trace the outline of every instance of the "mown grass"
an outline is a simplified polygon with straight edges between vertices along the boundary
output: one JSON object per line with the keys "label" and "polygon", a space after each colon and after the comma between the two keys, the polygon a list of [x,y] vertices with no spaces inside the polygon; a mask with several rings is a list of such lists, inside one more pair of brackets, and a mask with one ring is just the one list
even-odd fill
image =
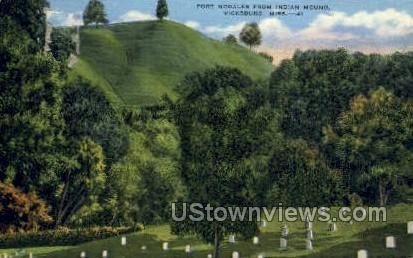
{"label": "mown grass", "polygon": [[[81,33],[81,61],[71,72],[72,77],[79,75],[89,79],[102,87],[104,92],[117,104],[122,103],[128,105],[145,105],[152,104],[166,94],[173,99],[177,97],[176,86],[189,72],[201,71],[216,65],[221,65],[235,67],[246,73],[254,79],[267,79],[274,67],[263,58],[243,47],[230,45],[209,38],[181,24],[168,21],[162,22],[148,21],[141,22],[118,24],[97,28],[82,28]],[[113,95],[119,96],[117,100]]]}
{"label": "mown grass", "polygon": [[[413,235],[407,235],[407,227],[406,222],[413,220],[413,204],[400,204],[388,209],[387,222],[374,223],[370,222],[356,222],[352,224],[345,222],[338,222],[338,232],[329,232],[327,222],[315,222],[313,228],[315,238],[313,242],[314,250],[309,252],[305,248],[305,230],[302,222],[287,223],[290,229],[290,234],[288,238],[288,251],[279,251],[280,227],[284,224],[279,222],[271,222],[260,232],[260,245],[253,245],[251,240],[240,240],[235,244],[223,243],[222,257],[230,257],[234,250],[239,252],[242,257],[255,257],[262,253],[267,257],[309,257],[314,258],[355,257],[358,249],[367,249],[370,257],[408,257],[413,255]],[[50,258],[68,258],[79,257],[80,251],[87,251],[87,258],[97,258],[101,257],[102,250],[109,250],[109,257],[124,258],[146,257],[151,258],[170,257],[188,257],[184,252],[185,245],[191,244],[195,250],[189,257],[206,257],[212,250],[212,246],[205,244],[195,237],[191,236],[180,238],[169,233],[169,225],[149,226],[144,231],[126,236],[129,244],[125,247],[121,246],[119,237],[87,243],[77,246],[69,247],[32,248],[27,250],[35,253],[35,257]],[[385,249],[385,237],[390,235],[395,236],[397,243],[397,250]],[[167,252],[162,251],[162,244],[165,240],[169,242],[171,250]],[[6,252],[11,253],[15,250],[0,250],[0,254]],[[146,251],[140,250],[143,245],[147,247]]]}

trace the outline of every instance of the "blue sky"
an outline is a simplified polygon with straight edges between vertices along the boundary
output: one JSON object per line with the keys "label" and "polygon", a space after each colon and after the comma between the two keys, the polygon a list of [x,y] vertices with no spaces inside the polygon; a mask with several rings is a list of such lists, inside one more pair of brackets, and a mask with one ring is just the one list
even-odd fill
{"label": "blue sky", "polygon": [[[397,51],[413,50],[413,0],[281,0],[196,0],[168,0],[170,14],[169,19],[183,23],[214,38],[221,38],[229,33],[238,34],[243,25],[247,22],[253,21],[258,22],[263,33],[263,44],[261,48],[280,59],[287,57],[297,48],[328,48],[345,47],[351,50],[386,53]],[[218,4],[271,4],[298,4],[329,5],[330,11],[304,11],[303,16],[269,16],[267,12],[258,17],[225,16],[222,11],[217,8]],[[153,15],[157,0],[101,0],[105,5],[110,22],[146,20],[154,19]],[[51,5],[50,22],[57,26],[81,24],[81,15],[86,5],[89,0],[49,0]],[[197,8],[197,4],[214,4],[216,8],[207,11]]]}

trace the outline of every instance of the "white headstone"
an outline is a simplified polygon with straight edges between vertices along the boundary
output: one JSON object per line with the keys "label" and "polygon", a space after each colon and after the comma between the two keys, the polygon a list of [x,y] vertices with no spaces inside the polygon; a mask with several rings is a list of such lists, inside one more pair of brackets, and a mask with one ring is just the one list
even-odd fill
{"label": "white headstone", "polygon": [[329,229],[331,232],[335,232],[337,230],[337,226],[335,222],[332,222],[331,224],[330,222]]}
{"label": "white headstone", "polygon": [[407,233],[409,234],[413,234],[413,221],[409,221],[407,224]]}
{"label": "white headstone", "polygon": [[169,250],[169,243],[168,242],[164,242],[162,245],[162,249],[165,251]]}
{"label": "white headstone", "polygon": [[192,249],[191,250],[191,245],[186,245],[185,248],[185,253],[191,253]]}
{"label": "white headstone", "polygon": [[396,248],[396,241],[394,236],[387,236],[386,239],[386,248]]}
{"label": "white headstone", "polygon": [[29,256],[29,258],[33,258],[33,255],[30,251]]}
{"label": "white headstone", "polygon": [[254,245],[258,245],[259,243],[259,239],[256,235],[254,238],[253,236],[253,243]]}
{"label": "white headstone", "polygon": [[102,254],[102,258],[107,258],[108,256],[108,251],[107,250],[103,250]]}
{"label": "white headstone", "polygon": [[141,247],[142,252],[143,251],[146,251],[147,249],[147,247],[145,245]]}
{"label": "white headstone", "polygon": [[126,246],[127,245],[127,241],[126,237],[122,237],[121,240],[121,244],[122,246]]}
{"label": "white headstone", "polygon": [[231,234],[230,236],[229,234],[229,243],[230,243],[234,244],[235,242],[235,235]]}
{"label": "white headstone", "polygon": [[208,254],[207,257],[208,258],[213,258],[212,254]]}
{"label": "white headstone", "polygon": [[312,241],[308,239],[306,241],[306,249],[312,251],[310,250],[314,250],[313,249]]}
{"label": "white headstone", "polygon": [[3,257],[6,258],[8,257],[8,254],[4,253],[3,252]]}
{"label": "white headstone", "polygon": [[287,248],[287,240],[284,238],[280,238],[280,250],[286,250]]}
{"label": "white headstone", "polygon": [[367,250],[361,249],[363,250],[359,250],[357,253],[357,258],[368,258],[368,254]]}
{"label": "white headstone", "polygon": [[310,230],[307,230],[307,238],[306,236],[307,240],[313,240],[314,238],[313,232],[312,229],[308,229]]}
{"label": "white headstone", "polygon": [[235,250],[232,254],[232,258],[239,258],[240,257],[238,252],[235,252]]}
{"label": "white headstone", "polygon": [[86,258],[86,253],[85,252],[81,252],[80,257],[82,258]]}
{"label": "white headstone", "polygon": [[259,254],[257,258],[264,258],[266,257],[262,254]]}

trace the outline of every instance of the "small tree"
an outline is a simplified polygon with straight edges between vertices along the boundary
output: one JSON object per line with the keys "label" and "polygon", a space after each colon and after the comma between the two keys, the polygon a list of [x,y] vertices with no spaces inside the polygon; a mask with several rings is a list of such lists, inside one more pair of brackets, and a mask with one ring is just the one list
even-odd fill
{"label": "small tree", "polygon": [[261,44],[262,37],[258,24],[254,22],[255,23],[249,23],[244,26],[240,34],[240,40],[249,46],[249,47],[251,50],[253,46],[257,46]]}
{"label": "small tree", "polygon": [[107,24],[108,22],[106,15],[104,4],[98,0],[90,0],[84,12],[83,16],[84,24],[87,25],[92,24],[90,23],[95,23],[96,27],[97,27],[99,23],[103,24]]}
{"label": "small tree", "polygon": [[238,43],[237,38],[232,34],[227,35],[229,36],[224,37],[223,41],[228,44],[235,45]]}
{"label": "small tree", "polygon": [[169,13],[168,8],[168,6],[166,0],[158,0],[156,11],[156,15],[159,20],[161,21],[166,17],[167,17]]}

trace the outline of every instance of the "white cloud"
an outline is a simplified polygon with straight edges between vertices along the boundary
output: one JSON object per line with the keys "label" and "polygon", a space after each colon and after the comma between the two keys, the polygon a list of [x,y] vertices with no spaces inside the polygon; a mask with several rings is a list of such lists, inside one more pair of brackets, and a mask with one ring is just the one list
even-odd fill
{"label": "white cloud", "polygon": [[155,20],[156,18],[156,17],[150,14],[142,12],[138,10],[131,10],[121,16],[120,15],[119,22],[125,22],[138,21]]}
{"label": "white cloud", "polygon": [[65,18],[64,16],[60,25],[65,26],[79,26],[83,25],[83,20],[81,14],[77,13],[68,13]]}
{"label": "white cloud", "polygon": [[188,21],[184,23],[186,26],[194,29],[198,29],[200,28],[200,24],[198,22],[194,21]]}
{"label": "white cloud", "polygon": [[214,34],[221,37],[226,35],[231,34],[238,35],[241,30],[246,23],[247,22],[241,22],[236,24],[224,27],[216,26],[211,26],[205,27],[205,28],[201,30],[209,34]]}
{"label": "white cloud", "polygon": [[355,37],[355,35],[349,33],[343,34],[335,33],[334,31],[337,27],[352,28],[362,28],[371,30],[376,36],[383,37],[401,37],[413,33],[413,17],[403,11],[399,11],[394,9],[387,9],[387,10],[372,12],[361,11],[351,15],[341,12],[334,12],[330,15],[324,14],[319,15],[308,27],[300,32],[301,36],[309,36],[311,35],[316,38],[329,40],[342,39],[350,39]]}

